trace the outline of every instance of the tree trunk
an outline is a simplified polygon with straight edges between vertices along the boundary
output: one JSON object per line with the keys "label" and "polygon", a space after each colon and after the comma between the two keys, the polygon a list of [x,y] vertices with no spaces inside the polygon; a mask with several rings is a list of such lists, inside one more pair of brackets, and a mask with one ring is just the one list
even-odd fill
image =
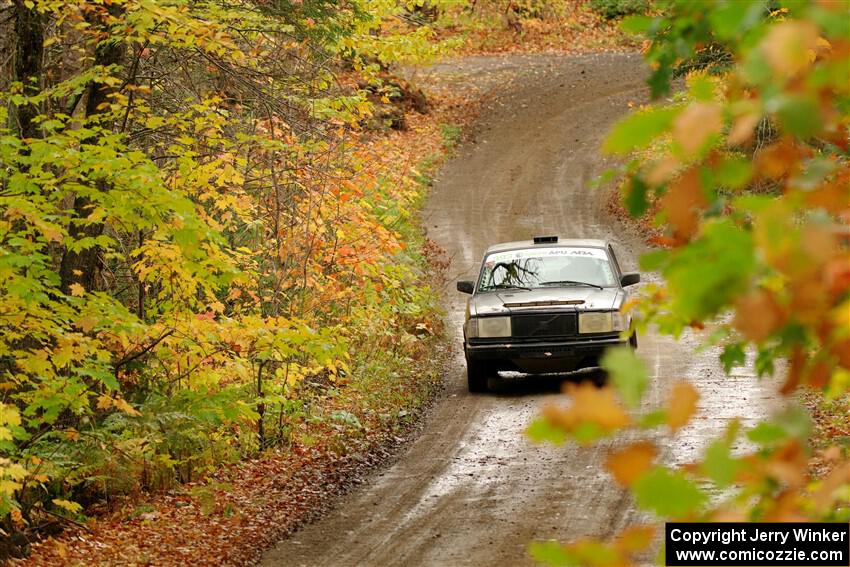
{"label": "tree trunk", "polygon": [[[41,87],[41,70],[43,55],[44,34],[43,29],[43,17],[37,10],[26,7],[23,0],[14,0],[16,45],[14,70],[15,74],[14,80],[22,82],[24,86],[22,94],[33,95],[38,93]],[[21,138],[34,138],[39,136],[39,130],[33,119],[41,112],[39,106],[34,104],[25,104],[17,107],[15,117]]]}
{"label": "tree trunk", "polygon": [[[62,258],[60,268],[61,288],[64,293],[68,293],[72,284],[79,284],[88,290],[95,289],[95,278],[99,265],[99,250],[96,245],[79,251],[66,251]],[[104,227],[102,223],[81,224],[79,221],[88,217],[96,204],[89,198],[76,196],[74,200],[74,213],[78,222],[71,225],[69,229],[69,236],[73,242],[88,237],[96,238],[103,233]],[[96,47],[94,64],[106,66],[122,64],[125,54],[125,47],[122,41],[103,41]],[[88,88],[86,103],[86,116],[93,116],[102,112],[101,105],[109,102],[109,95],[116,91],[115,87],[93,82]],[[109,9],[111,15],[118,17],[123,8],[113,3]],[[105,181],[97,181],[98,190],[105,191],[107,186]],[[99,22],[89,22],[97,26]]]}
{"label": "tree trunk", "polygon": [[266,439],[264,423],[265,408],[262,375],[264,365],[261,361],[258,366],[257,381],[257,397],[259,401],[257,405],[257,412],[259,416],[257,421],[258,435],[258,443],[259,451],[262,452],[266,447]]}

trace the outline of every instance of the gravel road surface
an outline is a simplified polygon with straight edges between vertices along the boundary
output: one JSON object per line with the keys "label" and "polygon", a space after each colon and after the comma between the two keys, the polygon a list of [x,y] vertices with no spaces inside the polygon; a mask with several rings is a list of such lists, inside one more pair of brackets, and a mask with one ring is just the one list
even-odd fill
{"label": "gravel road surface", "polygon": [[[265,555],[262,565],[311,566],[505,566],[532,565],[525,548],[530,540],[554,538],[565,541],[584,536],[609,536],[640,517],[628,495],[601,469],[605,451],[623,440],[606,442],[589,449],[532,444],[521,432],[547,402],[559,401],[559,381],[536,378],[503,378],[492,380],[490,395],[467,394],[463,353],[459,347],[447,377],[447,391],[430,413],[420,435],[389,469],[377,472],[370,482],[343,498],[328,515],[291,536]],[[460,347],[465,296],[452,290],[455,279],[474,279],[485,248],[494,243],[545,234],[611,239],[625,270],[635,269],[637,255],[645,248],[636,232],[622,225],[605,210],[607,192],[589,188],[589,183],[609,165],[598,150],[608,128],[634,104],[646,100],[645,71],[639,56],[632,54],[596,54],[576,56],[526,55],[463,58],[437,65],[418,77],[443,89],[477,89],[489,97],[471,137],[439,173],[422,219],[430,237],[446,249],[452,261],[446,299],[449,327]],[[745,367],[726,377],[716,363],[716,350],[696,351],[696,337],[685,336],[678,341],[650,334],[640,337],[638,353],[648,364],[653,377],[647,403],[660,403],[674,379],[689,378],[702,393],[698,418],[673,438],[659,438],[666,463],[692,461],[733,415],[761,418],[778,404],[772,385],[757,383]]]}

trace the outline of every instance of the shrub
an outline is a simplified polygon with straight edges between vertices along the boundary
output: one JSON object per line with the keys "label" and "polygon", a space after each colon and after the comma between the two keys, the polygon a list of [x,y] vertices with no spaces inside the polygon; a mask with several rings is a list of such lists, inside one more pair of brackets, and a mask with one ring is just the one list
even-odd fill
{"label": "shrub", "polygon": [[589,5],[592,10],[607,19],[613,19],[628,15],[643,13],[649,9],[649,4],[648,0],[590,0]]}

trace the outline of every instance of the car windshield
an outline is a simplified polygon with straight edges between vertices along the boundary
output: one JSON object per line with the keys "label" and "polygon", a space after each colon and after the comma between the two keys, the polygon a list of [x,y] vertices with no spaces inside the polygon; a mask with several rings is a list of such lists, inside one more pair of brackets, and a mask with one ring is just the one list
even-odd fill
{"label": "car windshield", "polygon": [[551,247],[515,250],[490,254],[485,259],[478,287],[479,291],[490,291],[500,289],[528,289],[552,287],[607,287],[615,285],[614,273],[607,255],[603,249],[582,247]]}

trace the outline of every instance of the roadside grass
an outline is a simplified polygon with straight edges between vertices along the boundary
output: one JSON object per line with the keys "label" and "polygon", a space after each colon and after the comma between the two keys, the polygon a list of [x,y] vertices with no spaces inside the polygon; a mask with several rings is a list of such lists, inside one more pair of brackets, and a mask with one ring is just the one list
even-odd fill
{"label": "roadside grass", "polygon": [[460,142],[462,134],[462,130],[459,126],[452,124],[446,124],[444,123],[440,125],[443,144],[444,149],[448,151],[453,150]]}

